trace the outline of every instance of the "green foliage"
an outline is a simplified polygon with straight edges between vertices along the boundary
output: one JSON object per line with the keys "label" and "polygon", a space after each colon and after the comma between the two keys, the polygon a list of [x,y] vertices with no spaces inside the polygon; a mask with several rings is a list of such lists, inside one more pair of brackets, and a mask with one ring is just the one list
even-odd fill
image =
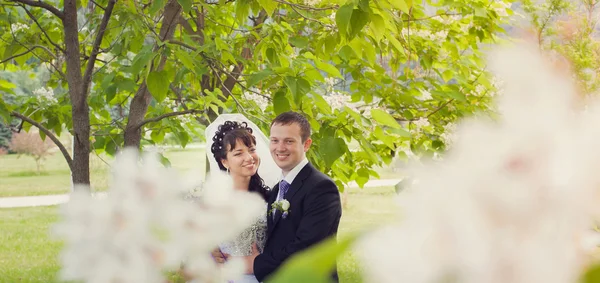
{"label": "green foliage", "polygon": [[523,1],[523,9],[529,17],[531,26],[535,29],[537,36],[537,41],[542,49],[556,52],[561,55],[569,62],[569,67],[573,73],[582,96],[595,95],[600,89],[600,44],[596,36],[597,15],[598,1],[579,0],[575,1],[555,0],[548,0],[541,3],[529,1]]}
{"label": "green foliage", "polygon": [[294,283],[314,282],[315,283],[326,283],[331,282],[331,275],[336,265],[337,260],[342,253],[346,252],[357,239],[357,235],[351,235],[339,240],[334,239],[329,239],[295,255],[289,260],[285,262],[281,269],[267,279],[267,283],[271,282]]}
{"label": "green foliage", "polygon": [[0,122],[0,150],[5,149],[5,150],[8,149],[12,136],[12,132],[10,128],[4,124]]}
{"label": "green foliage", "polygon": [[[182,6],[171,37],[160,36],[171,5],[168,1],[154,1],[149,5],[136,0],[116,4],[101,44],[88,98],[93,148],[95,152],[113,154],[122,146],[134,96],[146,85],[152,97],[147,109],[142,109],[146,119],[165,117],[143,125],[142,144],[162,143],[169,136],[184,147],[192,139],[204,139],[197,129],[198,120],[205,124],[219,112],[241,112],[254,121],[267,133],[272,117],[290,109],[304,113],[313,127],[314,148],[309,152],[309,159],[326,173],[332,175],[342,190],[347,182],[356,181],[361,184],[378,175],[372,168],[390,163],[397,154],[409,150],[429,154],[445,148],[444,127],[459,118],[487,108],[488,94],[472,95],[476,88],[493,89],[483,63],[481,46],[495,42],[510,12],[509,1],[478,0],[425,2],[398,0],[377,1],[361,0],[288,1],[256,0],[208,2],[175,1]],[[19,6],[1,5],[0,13],[0,52],[1,67],[11,73],[44,69],[48,77],[44,87],[52,89],[56,103],[33,96],[22,96],[5,104],[56,132],[66,129],[72,131],[71,109],[64,72],[64,57],[55,45],[64,47],[62,21],[42,8],[27,7],[39,24]],[[90,8],[80,10],[80,54],[89,54],[104,11],[90,4]],[[172,114],[189,109],[200,111],[194,118]],[[414,122],[427,118],[429,127],[415,127]],[[334,102],[337,97],[345,97],[348,101],[339,105]],[[106,5],[109,0],[100,0],[97,4]],[[62,3],[56,2],[60,11]]]}

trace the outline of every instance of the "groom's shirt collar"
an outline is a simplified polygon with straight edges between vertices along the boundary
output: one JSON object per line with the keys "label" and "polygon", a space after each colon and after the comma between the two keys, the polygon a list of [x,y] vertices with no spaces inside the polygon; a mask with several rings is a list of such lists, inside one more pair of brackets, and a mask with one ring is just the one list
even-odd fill
{"label": "groom's shirt collar", "polygon": [[308,160],[309,159],[305,158],[296,166],[285,176],[284,177],[282,173],[282,177],[281,180],[285,180],[288,184],[292,184],[292,183],[301,170],[308,164]]}

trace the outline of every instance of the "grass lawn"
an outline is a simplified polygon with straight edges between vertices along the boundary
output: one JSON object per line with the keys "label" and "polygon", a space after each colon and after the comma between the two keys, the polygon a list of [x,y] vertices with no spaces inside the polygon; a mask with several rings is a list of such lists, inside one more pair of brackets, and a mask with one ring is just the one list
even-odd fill
{"label": "grass lawn", "polygon": [[[58,152],[47,158],[44,164],[44,170],[38,175],[36,171],[36,165],[34,159],[28,156],[8,155],[0,156],[0,197],[27,196],[58,194],[68,193],[71,186],[71,175],[64,157]],[[173,167],[182,170],[198,170],[202,175],[205,167],[205,153],[204,149],[187,149],[183,150],[167,150],[164,155],[169,159]],[[99,157],[92,154],[90,157],[91,184],[94,191],[103,191],[108,188],[109,180],[109,166],[113,161],[112,157],[103,156]]]}
{"label": "grass lawn", "polygon": [[[35,207],[31,208],[0,209],[0,271],[0,283],[35,282],[45,283],[58,282],[57,273],[59,269],[58,256],[61,247],[60,243],[52,240],[48,235],[51,224],[57,221],[57,207]],[[346,207],[344,209],[339,233],[341,237],[347,233],[364,229],[393,220],[396,216],[394,207],[393,188],[389,187],[382,187],[365,190],[353,189],[349,190]],[[339,258],[338,267],[341,282],[346,283],[361,282],[359,265],[354,254],[350,252]]]}

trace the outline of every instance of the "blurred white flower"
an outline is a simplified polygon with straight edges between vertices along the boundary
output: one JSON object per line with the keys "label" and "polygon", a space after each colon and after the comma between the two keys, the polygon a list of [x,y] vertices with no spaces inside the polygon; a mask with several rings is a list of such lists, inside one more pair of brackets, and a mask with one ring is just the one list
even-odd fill
{"label": "blurred white flower", "polygon": [[29,29],[28,25],[21,23],[14,23],[12,24],[11,24],[10,28],[13,33],[17,33],[19,31]]}
{"label": "blurred white flower", "polygon": [[426,127],[430,126],[430,123],[427,118],[423,117],[422,117],[417,120],[412,122],[416,125],[417,130],[419,130],[423,128],[424,127]]}
{"label": "blurred white flower", "polygon": [[340,109],[346,106],[350,106],[351,97],[341,92],[335,91],[334,90],[331,94],[323,96],[323,97],[331,107],[333,109]]}
{"label": "blurred white flower", "polygon": [[62,266],[61,277],[65,280],[79,280],[86,282],[165,282],[161,272],[165,270],[175,270],[185,261],[185,272],[203,282],[217,282],[230,278],[232,270],[225,270],[217,266],[210,256],[210,251],[221,242],[233,238],[264,211],[264,203],[258,196],[233,190],[229,175],[215,176],[204,185],[205,196],[199,204],[184,200],[181,193],[187,190],[176,172],[162,166],[156,155],[146,155],[140,163],[136,149],[127,149],[119,154],[112,169],[114,176],[110,189],[105,199],[94,199],[90,195],[77,190],[72,194],[70,202],[61,208],[62,221],[55,226],[55,233],[66,243],[61,255]]}
{"label": "blurred white flower", "polygon": [[54,95],[54,93],[53,89],[49,87],[47,88],[41,87],[41,88],[34,90],[33,93],[36,96],[40,99],[40,101],[44,102],[48,104],[54,104],[58,102]]}
{"label": "blurred white flower", "polygon": [[595,145],[600,137],[600,100],[584,114],[576,109],[576,92],[569,78],[562,77],[553,72],[553,67],[544,61],[535,46],[519,46],[492,54],[490,64],[497,75],[505,81],[503,96],[497,97],[501,115],[496,119],[478,117],[463,122],[458,126],[456,142],[442,161],[414,166],[410,175],[420,181],[398,196],[403,217],[402,222],[374,232],[360,243],[360,253],[366,268],[367,282],[400,282],[423,283],[448,281],[466,283],[526,283],[535,282],[558,283],[576,283],[587,263],[589,232],[594,220],[600,218],[600,208],[597,204],[600,199],[600,178],[596,171],[600,164],[600,149]]}
{"label": "blurred white flower", "polygon": [[428,90],[424,89],[422,89],[421,92],[421,96],[417,97],[418,100],[423,101],[431,100],[432,99],[432,95],[431,94]]}
{"label": "blurred white flower", "polygon": [[444,142],[447,148],[452,145],[455,141],[456,137],[455,133],[456,125],[452,123],[449,123],[444,126],[444,131],[440,136]]}
{"label": "blurred white flower", "polygon": [[264,112],[269,103],[269,101],[267,97],[271,97],[271,93],[267,90],[261,90],[256,88],[252,88],[251,91],[245,91],[243,94],[243,98],[246,100],[252,101],[256,102],[259,107]]}

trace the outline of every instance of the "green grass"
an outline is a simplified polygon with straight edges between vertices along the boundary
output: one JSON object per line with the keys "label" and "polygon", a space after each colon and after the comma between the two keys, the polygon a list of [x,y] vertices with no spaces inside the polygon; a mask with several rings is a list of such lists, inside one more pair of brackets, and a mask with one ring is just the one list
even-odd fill
{"label": "green grass", "polygon": [[[61,194],[68,193],[71,187],[71,176],[66,162],[61,154],[57,152],[47,158],[44,164],[44,168],[40,175],[37,173],[34,159],[27,156],[9,155],[0,155],[0,197],[29,196],[42,195]],[[169,159],[173,167],[183,171],[188,170],[197,170],[200,174],[204,174],[205,162],[205,151],[202,149],[187,149],[183,150],[175,149],[170,149],[163,154]],[[113,161],[112,157],[91,155],[90,168],[91,187],[93,191],[105,191],[108,187],[110,178],[109,170],[109,166]]]}
{"label": "green grass", "polygon": [[61,244],[51,239],[49,235],[49,231],[51,224],[57,221],[57,207],[36,207],[30,208],[0,209],[0,251],[0,282],[12,283],[23,282],[56,282],[56,275],[59,270],[58,255],[61,248]]}
{"label": "green grass", "polygon": [[[0,282],[4,283],[31,282],[57,282],[57,273],[60,268],[58,258],[61,246],[59,242],[53,240],[48,236],[51,224],[57,221],[58,207],[35,207],[33,208],[0,209],[0,263]],[[339,231],[341,237],[349,233],[365,230],[396,219],[393,188],[389,187],[384,187],[365,190],[352,189],[347,192],[347,201],[344,209]],[[354,253],[348,252],[342,256],[338,262],[338,269],[341,283],[346,283],[362,282],[360,274],[360,265]]]}

